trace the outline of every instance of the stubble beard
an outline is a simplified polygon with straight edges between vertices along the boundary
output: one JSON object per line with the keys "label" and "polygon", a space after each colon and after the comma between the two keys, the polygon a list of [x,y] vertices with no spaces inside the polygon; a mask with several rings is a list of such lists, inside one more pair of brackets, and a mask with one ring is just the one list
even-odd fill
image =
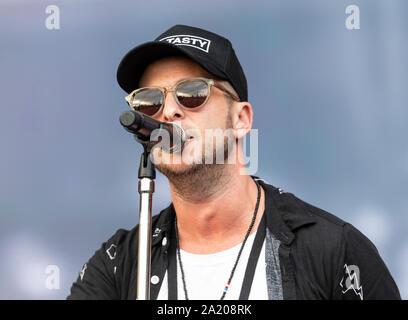
{"label": "stubble beard", "polygon": [[[195,163],[179,165],[159,163],[155,166],[162,174],[166,176],[173,187],[174,192],[180,197],[188,201],[204,201],[212,196],[229,182],[231,177],[227,167],[228,167],[227,161],[234,150],[235,137],[224,137],[223,144],[219,147],[217,143],[213,145],[212,159],[206,158],[206,153],[203,149],[201,163]],[[216,158],[218,148],[223,148],[223,163],[217,163]],[[228,112],[225,126],[226,130],[232,128],[232,120],[230,112]]]}

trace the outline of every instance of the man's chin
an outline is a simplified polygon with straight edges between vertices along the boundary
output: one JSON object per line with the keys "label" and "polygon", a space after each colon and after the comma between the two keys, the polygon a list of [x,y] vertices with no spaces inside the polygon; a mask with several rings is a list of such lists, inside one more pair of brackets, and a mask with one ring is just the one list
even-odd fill
{"label": "man's chin", "polygon": [[170,179],[173,177],[178,177],[191,175],[195,174],[199,171],[201,170],[202,165],[198,164],[183,164],[185,163],[179,164],[166,164],[162,163],[155,166],[161,173]]}

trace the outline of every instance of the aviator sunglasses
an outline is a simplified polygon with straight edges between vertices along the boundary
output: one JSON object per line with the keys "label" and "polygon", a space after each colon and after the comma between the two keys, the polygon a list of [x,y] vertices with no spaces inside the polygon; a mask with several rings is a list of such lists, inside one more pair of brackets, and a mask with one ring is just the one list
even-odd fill
{"label": "aviator sunglasses", "polygon": [[173,92],[174,98],[178,105],[185,109],[196,109],[204,105],[210,97],[212,87],[215,87],[232,97],[236,101],[241,101],[238,97],[221,86],[214,79],[198,78],[192,78],[190,79],[183,79],[171,87],[155,87],[157,86],[139,88],[130,93],[125,99],[131,108],[151,117],[159,113],[163,107],[167,92]]}

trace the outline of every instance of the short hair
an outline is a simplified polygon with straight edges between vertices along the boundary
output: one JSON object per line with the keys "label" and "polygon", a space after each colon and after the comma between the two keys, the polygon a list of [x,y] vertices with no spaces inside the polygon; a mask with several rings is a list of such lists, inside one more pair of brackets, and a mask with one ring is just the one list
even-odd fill
{"label": "short hair", "polygon": [[[229,81],[212,76],[212,78],[222,85],[223,89],[224,88],[229,92],[237,97],[239,97],[239,96]],[[224,92],[223,92],[227,102],[230,107],[234,101],[235,101],[228,93]]]}

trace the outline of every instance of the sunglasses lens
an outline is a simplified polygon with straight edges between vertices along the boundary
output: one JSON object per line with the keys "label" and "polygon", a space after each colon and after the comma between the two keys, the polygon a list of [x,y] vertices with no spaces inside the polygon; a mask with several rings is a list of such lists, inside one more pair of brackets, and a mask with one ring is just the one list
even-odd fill
{"label": "sunglasses lens", "polygon": [[163,103],[163,95],[161,91],[156,89],[146,89],[140,91],[133,96],[131,103],[132,107],[144,114],[151,116],[155,115],[160,109]]}
{"label": "sunglasses lens", "polygon": [[189,81],[184,83],[179,86],[176,92],[177,98],[181,105],[187,108],[196,108],[200,106],[205,102],[207,98],[209,93],[208,86],[205,81],[199,80]]}

